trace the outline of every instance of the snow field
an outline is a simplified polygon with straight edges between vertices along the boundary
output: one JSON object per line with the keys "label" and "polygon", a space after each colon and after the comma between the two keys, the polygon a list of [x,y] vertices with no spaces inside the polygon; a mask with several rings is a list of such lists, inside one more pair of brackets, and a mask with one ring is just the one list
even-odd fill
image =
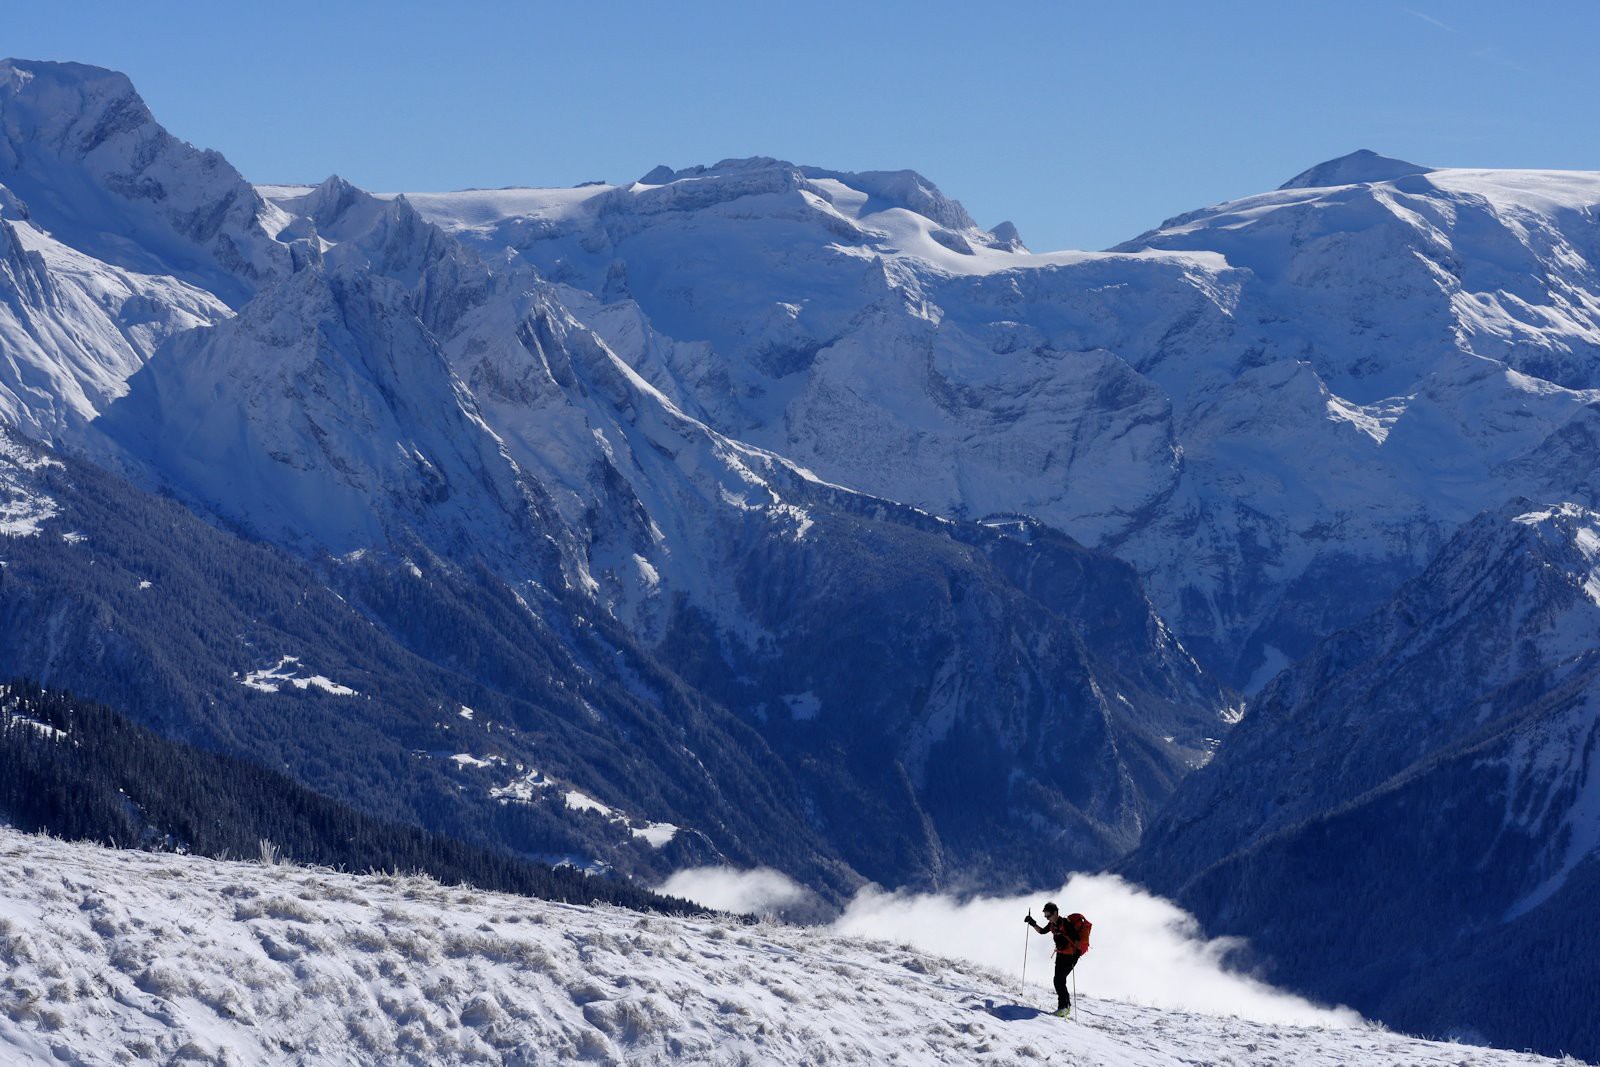
{"label": "snow field", "polygon": [[539,901],[454,887],[413,876],[371,875],[108,850],[0,830],[0,1060],[8,1064],[204,1063],[209,1064],[527,1064],[551,1062],[757,1064],[1285,1064],[1382,1063],[1488,1065],[1541,1062],[1534,1056],[1417,1041],[1376,1030],[1303,1028],[1143,1008],[1083,996],[1081,1024],[1063,1022],[1016,1003],[1014,978],[893,944],[719,918],[676,918]]}

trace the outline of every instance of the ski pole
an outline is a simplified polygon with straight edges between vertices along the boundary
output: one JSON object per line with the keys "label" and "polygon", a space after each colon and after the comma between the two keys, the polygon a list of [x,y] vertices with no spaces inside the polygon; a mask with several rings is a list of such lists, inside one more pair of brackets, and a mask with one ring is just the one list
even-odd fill
{"label": "ski pole", "polygon": [[[1025,929],[1025,945],[1024,962],[1022,972],[1022,981],[1019,990],[1019,996],[1026,997],[1026,974],[1028,953],[1031,939],[1028,936],[1029,931]],[[1028,914],[1031,919],[1031,909]]]}

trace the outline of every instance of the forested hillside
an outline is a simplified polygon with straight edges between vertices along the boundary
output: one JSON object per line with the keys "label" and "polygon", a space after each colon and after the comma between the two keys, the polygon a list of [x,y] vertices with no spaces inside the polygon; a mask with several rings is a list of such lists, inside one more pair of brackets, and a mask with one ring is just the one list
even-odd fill
{"label": "forested hillside", "polygon": [[144,848],[222,858],[270,857],[349,870],[424,873],[440,881],[564,901],[600,901],[649,910],[687,910],[695,906],[659,896],[618,878],[591,877],[572,868],[534,864],[441,835],[371,817],[305,789],[284,775],[244,761],[159,737],[106,707],[47,690],[29,681],[0,684],[0,818],[19,829],[110,846]]}

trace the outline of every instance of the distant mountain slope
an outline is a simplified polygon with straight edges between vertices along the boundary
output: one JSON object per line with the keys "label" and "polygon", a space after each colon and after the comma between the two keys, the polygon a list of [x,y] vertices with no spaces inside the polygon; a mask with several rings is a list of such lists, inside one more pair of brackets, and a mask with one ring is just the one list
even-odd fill
{"label": "distant mountain slope", "polygon": [[1042,1062],[1149,1067],[1219,1061],[1242,1065],[1403,1063],[1429,1067],[1508,1067],[1555,1062],[1513,1052],[1423,1042],[1379,1030],[1296,1027],[1156,1009],[1083,996],[1081,1023],[1063,1022],[1017,1002],[1013,977],[901,946],[785,926],[651,916],[442,887],[417,878],[360,876],[104,850],[0,832],[0,955],[17,996],[0,1001],[0,1057],[18,1065],[213,1058],[269,1065],[319,1061],[434,1064],[822,1062],[845,1065],[949,1062],[1008,1065]]}
{"label": "distant mountain slope", "polygon": [[[144,494],[92,466],[9,440],[0,430],[0,494],[10,518],[0,543],[0,673],[27,675],[109,704],[169,737],[250,759],[364,811],[523,854],[613,866],[625,873],[663,873],[678,865],[718,861],[775,864],[836,893],[853,885],[820,839],[785,816],[800,804],[792,783],[756,734],[686,688],[603,620],[576,638],[541,622],[493,575],[435,566],[428,577],[368,558],[312,568],[278,551],[210,526],[173,502]],[[643,834],[653,825],[683,827],[657,847]]]}
{"label": "distant mountain slope", "polygon": [[976,229],[952,210],[880,194],[874,179],[760,158],[652,174],[632,185],[411,195],[416,209],[483,249],[514,251],[572,290],[562,299],[650,382],[716,429],[783,454],[830,480],[955,517],[1023,511],[1136,563],[1160,608],[1189,647],[1235,685],[1255,688],[1323,636],[1378,606],[1472,515],[1516,494],[1598,503],[1594,481],[1600,372],[1600,174],[1430,169],[1362,152],[1312,168],[1280,190],[1184,215],[1108,253],[1032,254]]}
{"label": "distant mountain slope", "polygon": [[1587,1007],[1600,983],[1592,932],[1600,927],[1595,892],[1600,870],[1600,618],[1600,514],[1572,505],[1545,507],[1522,501],[1477,518],[1452,540],[1428,570],[1378,613],[1326,641],[1267,687],[1211,765],[1185,782],[1124,868],[1196,912],[1212,934],[1246,934],[1261,952],[1269,978],[1418,1032],[1461,1029],[1497,1044],[1600,1055],[1600,1034]]}

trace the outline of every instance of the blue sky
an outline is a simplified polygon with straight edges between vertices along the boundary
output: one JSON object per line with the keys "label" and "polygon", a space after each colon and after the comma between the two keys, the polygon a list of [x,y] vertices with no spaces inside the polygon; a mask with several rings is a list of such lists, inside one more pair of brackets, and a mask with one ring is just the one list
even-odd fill
{"label": "blue sky", "polygon": [[1314,163],[1362,147],[1434,165],[1600,169],[1598,0],[1551,3],[1223,2],[837,2],[517,3],[217,2],[10,0],[0,24],[0,53],[31,58],[76,59],[128,72],[160,119],[178,136],[222,152],[254,181],[314,181],[334,172],[373,190],[631,181],[659,162],[678,166],[761,153],[844,170],[916,168],[963,202],[986,226],[1010,217],[1034,249],[1106,247],[1187,209],[1273,187]]}

